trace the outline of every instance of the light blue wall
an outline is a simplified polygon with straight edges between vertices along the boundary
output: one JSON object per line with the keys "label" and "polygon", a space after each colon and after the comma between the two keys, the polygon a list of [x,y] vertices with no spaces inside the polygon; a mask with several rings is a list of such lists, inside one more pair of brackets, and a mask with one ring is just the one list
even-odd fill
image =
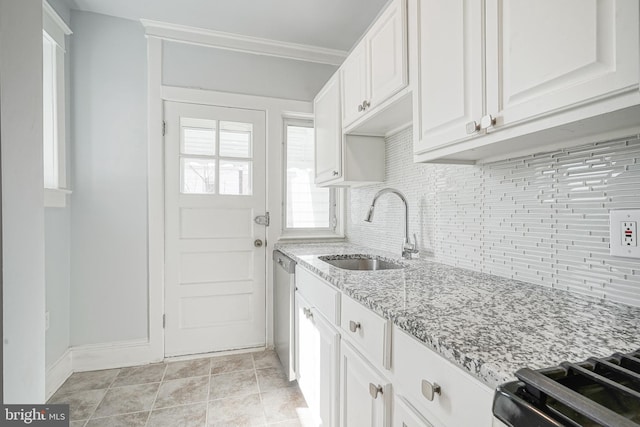
{"label": "light blue wall", "polygon": [[72,10],[71,23],[73,28],[71,65],[72,77],[72,141],[71,276],[71,346],[138,339],[147,337],[147,204],[146,41],[142,26],[137,22]]}
{"label": "light blue wall", "polygon": [[[63,208],[45,208],[45,274],[46,296],[46,309],[49,313],[50,325],[46,333],[46,366],[49,367],[59,359],[69,346],[70,340],[70,221],[72,197],[67,196],[67,206]],[[71,165],[71,122],[70,95],[71,79],[70,58],[72,54],[71,47],[71,36],[66,36],[65,71],[65,96],[67,106],[65,116],[66,120],[67,152],[66,164]],[[69,26],[71,12],[66,2],[62,0],[49,0],[49,3],[65,22]],[[67,183],[70,181],[69,166],[67,172]]]}
{"label": "light blue wall", "polygon": [[336,70],[336,66],[224,50],[178,43],[164,42],[163,47],[163,84],[171,86],[191,87],[219,91],[306,101],[311,101]]}
{"label": "light blue wall", "polygon": [[0,0],[0,129],[2,173],[2,213],[3,371],[4,403],[45,403],[45,298],[44,245],[42,88],[42,4],[40,0]]}

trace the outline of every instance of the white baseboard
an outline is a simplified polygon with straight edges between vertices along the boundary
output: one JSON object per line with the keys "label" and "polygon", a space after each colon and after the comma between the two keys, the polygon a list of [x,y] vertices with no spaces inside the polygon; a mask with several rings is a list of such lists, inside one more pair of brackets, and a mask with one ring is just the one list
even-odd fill
{"label": "white baseboard", "polygon": [[162,355],[155,354],[151,345],[145,338],[144,340],[137,340],[89,345],[73,347],[70,349],[73,355],[73,372],[79,372],[117,368],[147,364],[155,362],[159,362],[163,360]]}
{"label": "white baseboard", "polygon": [[46,400],[48,400],[67,379],[73,372],[73,356],[71,350],[67,349],[57,361],[55,362],[47,369],[45,381]]}

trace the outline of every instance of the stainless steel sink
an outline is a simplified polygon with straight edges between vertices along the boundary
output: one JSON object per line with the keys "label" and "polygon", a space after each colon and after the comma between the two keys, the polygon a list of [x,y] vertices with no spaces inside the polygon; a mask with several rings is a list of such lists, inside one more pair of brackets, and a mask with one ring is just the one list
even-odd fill
{"label": "stainless steel sink", "polygon": [[382,257],[365,255],[341,255],[339,256],[321,256],[319,259],[336,267],[342,269],[350,270],[371,271],[381,270],[400,269],[405,268],[405,266]]}

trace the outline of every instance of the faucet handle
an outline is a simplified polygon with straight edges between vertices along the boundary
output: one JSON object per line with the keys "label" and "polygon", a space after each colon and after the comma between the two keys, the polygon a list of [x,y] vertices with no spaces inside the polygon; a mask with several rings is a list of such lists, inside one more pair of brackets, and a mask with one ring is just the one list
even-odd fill
{"label": "faucet handle", "polygon": [[417,237],[415,233],[413,234],[414,240],[412,244],[408,238],[403,246],[402,256],[406,259],[414,259],[418,258],[419,252],[417,241]]}

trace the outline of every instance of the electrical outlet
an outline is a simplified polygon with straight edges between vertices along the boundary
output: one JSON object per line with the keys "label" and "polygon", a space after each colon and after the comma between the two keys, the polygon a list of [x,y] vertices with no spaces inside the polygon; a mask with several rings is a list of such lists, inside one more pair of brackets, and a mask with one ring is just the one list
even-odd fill
{"label": "electrical outlet", "polygon": [[640,210],[612,210],[610,213],[610,254],[616,256],[635,258],[640,258],[640,248],[637,241],[638,236],[637,231],[638,222],[640,222]]}
{"label": "electrical outlet", "polygon": [[621,224],[621,234],[622,244],[625,246],[637,246],[637,221],[622,221]]}
{"label": "electrical outlet", "polygon": [[46,332],[49,328],[50,326],[50,315],[49,311],[46,311],[45,314],[45,330]]}

